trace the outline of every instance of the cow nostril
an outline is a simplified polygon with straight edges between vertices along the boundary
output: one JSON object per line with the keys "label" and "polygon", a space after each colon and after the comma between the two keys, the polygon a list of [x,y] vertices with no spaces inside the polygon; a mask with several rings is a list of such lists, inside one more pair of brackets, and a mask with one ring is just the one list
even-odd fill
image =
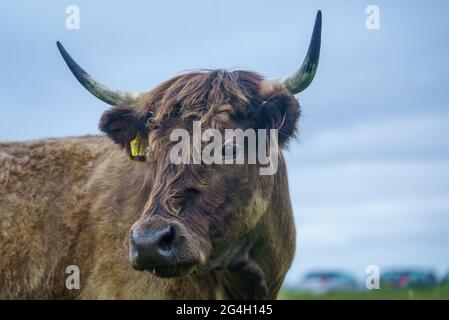
{"label": "cow nostril", "polygon": [[173,226],[169,226],[167,232],[163,234],[159,241],[158,245],[159,251],[162,254],[166,254],[170,252],[172,248],[173,243],[175,239],[175,230]]}

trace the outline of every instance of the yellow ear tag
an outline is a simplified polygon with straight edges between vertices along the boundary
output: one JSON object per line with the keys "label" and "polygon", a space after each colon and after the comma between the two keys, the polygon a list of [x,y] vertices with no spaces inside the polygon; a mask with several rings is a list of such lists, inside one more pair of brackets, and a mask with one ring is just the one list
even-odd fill
{"label": "yellow ear tag", "polygon": [[131,141],[130,142],[130,147],[131,155],[132,159],[136,158],[140,160],[144,159],[146,151],[148,147],[148,143],[145,139],[141,139],[139,135],[138,135]]}

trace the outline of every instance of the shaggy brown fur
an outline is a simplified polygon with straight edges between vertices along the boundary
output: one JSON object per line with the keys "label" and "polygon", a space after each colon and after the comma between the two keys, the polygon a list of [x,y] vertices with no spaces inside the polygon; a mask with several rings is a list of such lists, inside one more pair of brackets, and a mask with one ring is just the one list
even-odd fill
{"label": "shaggy brown fur", "polygon": [[[169,136],[174,127],[191,130],[192,120],[200,120],[204,129],[209,128],[278,128],[280,145],[284,146],[294,134],[299,114],[299,106],[293,96],[279,88],[270,86],[257,74],[244,71],[228,72],[218,70],[189,73],[175,77],[146,94],[135,107],[116,106],[105,112],[99,126],[112,140],[105,137],[83,137],[0,144],[0,298],[189,299],[224,298],[265,299],[275,298],[293,257],[295,245],[295,234],[285,164],[281,153],[278,172],[272,176],[259,176],[258,165],[174,165],[167,160],[171,144]],[[168,222],[182,226],[183,235],[187,240],[182,254],[198,262],[194,272],[186,274],[180,269],[176,277],[162,278],[145,271],[140,272],[133,269],[128,258],[129,227],[150,228]],[[148,154],[142,162],[129,160],[129,142],[138,134],[148,140]],[[81,270],[81,290],[65,289],[65,267],[76,264]]]}

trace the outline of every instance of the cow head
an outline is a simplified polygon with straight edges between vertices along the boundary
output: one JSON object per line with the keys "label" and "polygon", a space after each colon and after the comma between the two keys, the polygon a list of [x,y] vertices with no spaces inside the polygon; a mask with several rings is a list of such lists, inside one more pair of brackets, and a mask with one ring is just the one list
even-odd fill
{"label": "cow head", "polygon": [[[103,114],[99,127],[130,156],[130,161],[143,161],[142,170],[149,170],[153,179],[152,188],[140,218],[130,229],[130,260],[135,269],[153,271],[157,276],[167,277],[204,272],[215,269],[229,267],[238,262],[240,257],[247,255],[254,243],[260,240],[260,222],[268,206],[275,187],[275,176],[259,174],[260,162],[237,164],[193,162],[174,163],[171,157],[173,150],[179,142],[172,139],[174,130],[183,130],[191,136],[195,135],[193,122],[199,123],[202,132],[212,129],[224,134],[225,129],[278,129],[278,145],[283,148],[295,132],[300,109],[294,95],[302,91],[312,82],[317,68],[320,49],[321,15],[318,11],[310,46],[301,68],[291,76],[271,81],[265,80],[256,73],[245,71],[228,72],[221,70],[191,72],[177,76],[145,94],[138,94],[112,90],[94,80],[68,54],[58,41],[58,47],[69,67],[81,84],[97,97],[114,106]],[[234,141],[223,139],[214,153],[214,158],[232,159],[241,148],[245,154],[245,145],[236,145]],[[193,160],[194,146],[184,159]],[[191,140],[187,140],[190,147],[194,144]],[[209,142],[201,140],[201,146]],[[262,144],[270,144],[269,139]]]}

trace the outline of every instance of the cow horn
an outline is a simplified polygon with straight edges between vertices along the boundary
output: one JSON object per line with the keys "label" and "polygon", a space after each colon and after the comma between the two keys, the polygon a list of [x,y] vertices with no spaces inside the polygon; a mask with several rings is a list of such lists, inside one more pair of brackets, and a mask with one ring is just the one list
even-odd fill
{"label": "cow horn", "polygon": [[60,42],[58,40],[57,46],[61,54],[69,68],[74,75],[84,88],[86,88],[88,91],[101,100],[111,105],[123,105],[121,106],[131,105],[136,102],[141,95],[140,93],[124,92],[125,91],[114,90],[98,82],[90,75],[81,68],[72,58],[67,52]]}
{"label": "cow horn", "polygon": [[299,93],[306,89],[311,83],[313,80],[317,70],[319,59],[321,42],[321,38],[322,16],[321,11],[318,11],[316,17],[312,36],[306,56],[302,65],[300,69],[293,74],[287,77],[282,78],[278,80],[279,84],[285,88],[292,93],[295,94]]}

